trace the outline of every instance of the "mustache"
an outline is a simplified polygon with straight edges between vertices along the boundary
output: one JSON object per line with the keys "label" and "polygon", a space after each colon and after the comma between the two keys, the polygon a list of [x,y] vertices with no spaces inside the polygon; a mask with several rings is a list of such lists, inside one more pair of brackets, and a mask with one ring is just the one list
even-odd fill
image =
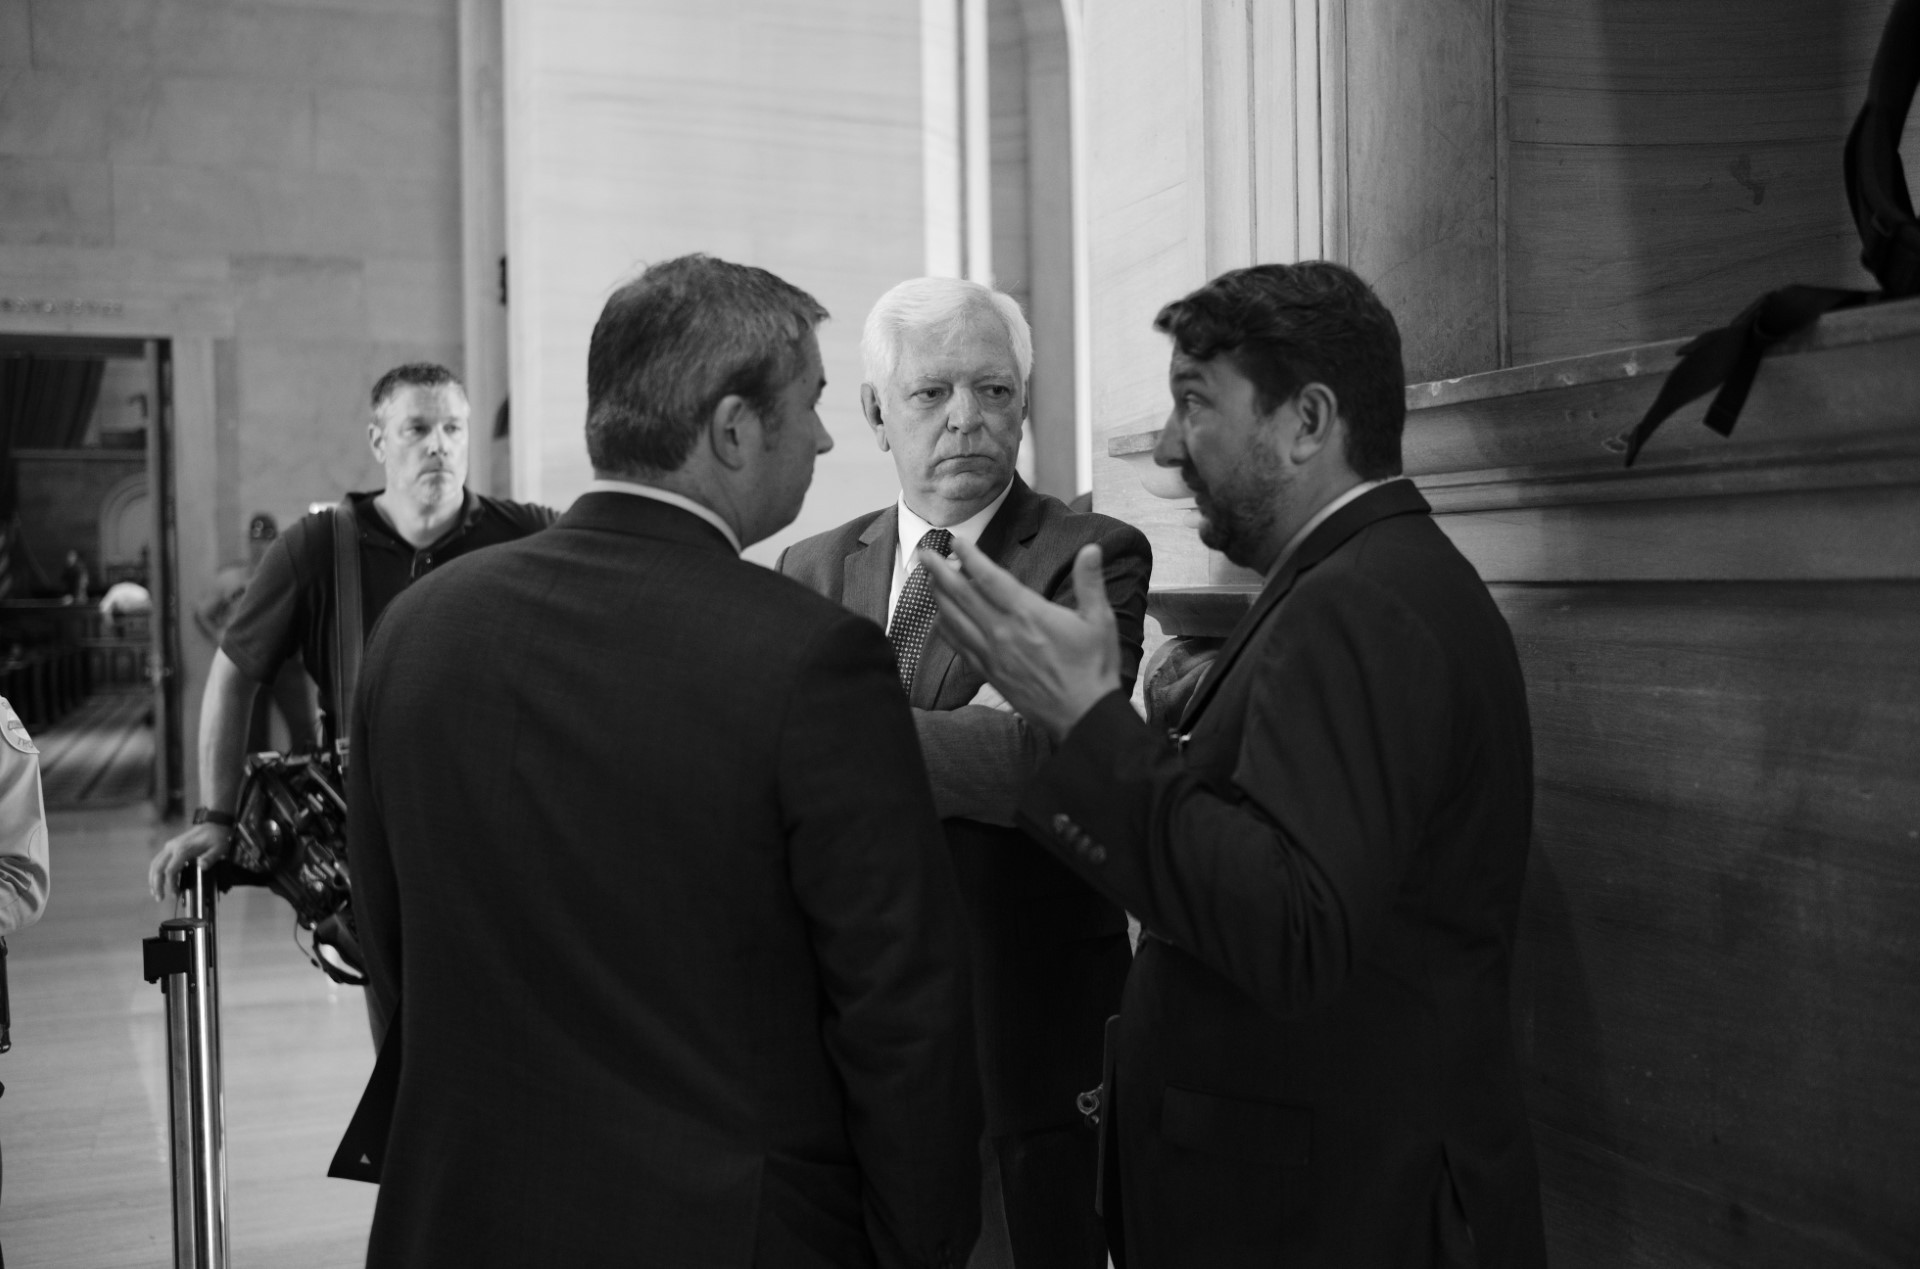
{"label": "mustache", "polygon": [[1182,462],[1179,467],[1183,481],[1193,493],[1197,496],[1207,493],[1205,485],[1194,465],[1190,462]]}

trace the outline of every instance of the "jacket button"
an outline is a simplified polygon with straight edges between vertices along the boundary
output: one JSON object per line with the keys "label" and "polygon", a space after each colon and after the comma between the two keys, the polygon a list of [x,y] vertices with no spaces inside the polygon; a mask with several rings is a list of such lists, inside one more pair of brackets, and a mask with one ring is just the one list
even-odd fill
{"label": "jacket button", "polygon": [[1051,825],[1055,833],[1063,837],[1071,838],[1075,827],[1072,820],[1064,813],[1058,813],[1052,818]]}
{"label": "jacket button", "polygon": [[1088,849],[1087,856],[1091,862],[1097,865],[1105,862],[1107,855],[1105,848],[1097,844]]}

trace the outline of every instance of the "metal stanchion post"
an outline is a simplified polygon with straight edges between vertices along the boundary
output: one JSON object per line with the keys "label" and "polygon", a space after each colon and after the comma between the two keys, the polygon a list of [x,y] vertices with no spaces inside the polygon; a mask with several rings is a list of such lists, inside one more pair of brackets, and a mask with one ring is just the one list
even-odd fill
{"label": "metal stanchion post", "polygon": [[146,980],[160,982],[167,1001],[173,1167],[175,1269],[226,1269],[226,1197],[223,1107],[211,894],[197,869],[187,869],[182,878],[192,893],[182,892],[183,909],[206,914],[178,917],[162,924],[159,937],[144,941]]}

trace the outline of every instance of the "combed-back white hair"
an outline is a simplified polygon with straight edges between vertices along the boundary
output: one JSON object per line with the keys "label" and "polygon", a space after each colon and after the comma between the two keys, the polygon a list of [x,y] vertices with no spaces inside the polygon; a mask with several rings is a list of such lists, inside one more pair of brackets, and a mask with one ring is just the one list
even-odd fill
{"label": "combed-back white hair", "polygon": [[866,319],[861,341],[864,381],[883,390],[898,364],[904,333],[942,327],[964,318],[971,310],[983,305],[991,309],[1004,323],[1023,389],[1030,376],[1033,361],[1031,328],[1017,301],[1010,296],[979,283],[951,277],[921,277],[898,283],[878,300]]}

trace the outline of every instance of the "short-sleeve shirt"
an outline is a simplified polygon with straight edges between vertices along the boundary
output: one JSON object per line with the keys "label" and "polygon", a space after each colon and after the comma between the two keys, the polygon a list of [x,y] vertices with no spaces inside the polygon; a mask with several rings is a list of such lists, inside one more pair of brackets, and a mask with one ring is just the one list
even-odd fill
{"label": "short-sleeve shirt", "polygon": [[49,891],[49,862],[48,839],[39,770],[39,752],[23,724],[4,697],[0,699],[0,936],[8,935],[36,921],[44,909]]}
{"label": "short-sleeve shirt", "polygon": [[[330,718],[337,718],[332,640],[335,619],[334,512],[330,509],[303,517],[272,543],[265,553],[221,639],[220,647],[246,677],[263,684],[271,682],[286,661],[298,654],[318,686]],[[454,525],[433,543],[417,550],[395,532],[372,502],[378,493],[352,493],[347,496],[359,527],[363,638],[370,633],[382,612],[408,585],[449,560],[547,528],[558,517],[550,508],[484,497],[468,490]]]}

